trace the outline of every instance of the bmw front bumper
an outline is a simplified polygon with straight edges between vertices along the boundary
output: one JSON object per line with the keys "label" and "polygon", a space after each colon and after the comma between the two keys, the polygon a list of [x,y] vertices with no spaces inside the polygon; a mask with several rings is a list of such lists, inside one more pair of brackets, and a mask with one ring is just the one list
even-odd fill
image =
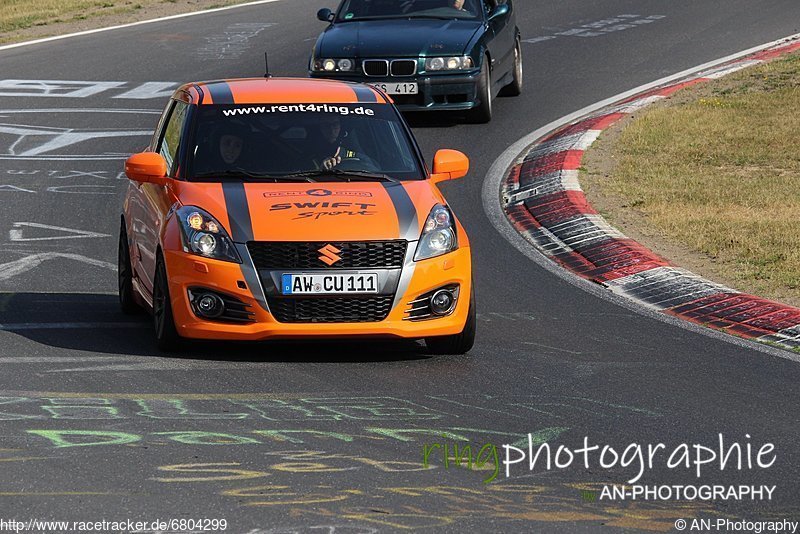
{"label": "bmw front bumper", "polygon": [[450,110],[455,111],[472,109],[480,104],[477,88],[480,70],[467,73],[460,72],[452,74],[420,75],[405,77],[369,77],[359,73],[344,74],[342,73],[330,74],[315,72],[308,73],[313,78],[332,79],[370,84],[392,84],[414,82],[418,84],[419,93],[415,95],[389,95],[397,107],[402,111]]}

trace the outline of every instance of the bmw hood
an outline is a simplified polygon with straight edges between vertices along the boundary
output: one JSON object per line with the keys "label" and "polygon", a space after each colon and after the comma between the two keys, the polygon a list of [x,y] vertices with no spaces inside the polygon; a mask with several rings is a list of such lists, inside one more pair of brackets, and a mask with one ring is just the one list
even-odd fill
{"label": "bmw hood", "polygon": [[402,239],[416,241],[430,211],[435,204],[445,202],[426,180],[397,183],[388,182],[312,183],[179,183],[177,193],[182,204],[198,206],[213,215],[228,231],[235,242],[260,241],[330,241]]}
{"label": "bmw hood", "polygon": [[458,20],[398,19],[340,23],[328,28],[320,37],[316,57],[358,57],[362,58],[375,57],[409,57],[447,55],[463,55],[474,34],[482,28],[482,22],[475,20]]}

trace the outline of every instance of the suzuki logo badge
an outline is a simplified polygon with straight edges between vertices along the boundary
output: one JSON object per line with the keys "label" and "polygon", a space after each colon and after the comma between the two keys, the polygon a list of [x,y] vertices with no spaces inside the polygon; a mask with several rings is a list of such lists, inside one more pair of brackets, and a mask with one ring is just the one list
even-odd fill
{"label": "suzuki logo badge", "polygon": [[342,251],[330,244],[328,244],[317,251],[321,254],[318,259],[327,265],[331,266],[342,259],[339,255]]}

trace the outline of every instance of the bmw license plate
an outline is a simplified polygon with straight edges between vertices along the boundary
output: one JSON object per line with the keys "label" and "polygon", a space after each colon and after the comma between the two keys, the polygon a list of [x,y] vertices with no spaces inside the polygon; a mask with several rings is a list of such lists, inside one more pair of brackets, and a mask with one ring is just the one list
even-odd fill
{"label": "bmw license plate", "polygon": [[418,94],[418,84],[415,82],[411,82],[399,83],[392,82],[388,83],[372,83],[369,84],[383,91],[384,93],[392,95],[411,95]]}
{"label": "bmw license plate", "polygon": [[300,295],[304,294],[315,295],[338,294],[369,294],[378,292],[378,275],[374,273],[339,273],[335,274],[282,274],[281,291],[283,295]]}

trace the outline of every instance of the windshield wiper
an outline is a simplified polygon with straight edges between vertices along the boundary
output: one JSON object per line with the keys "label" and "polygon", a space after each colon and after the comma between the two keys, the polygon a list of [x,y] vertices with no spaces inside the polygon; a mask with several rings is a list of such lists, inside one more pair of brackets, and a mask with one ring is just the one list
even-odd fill
{"label": "windshield wiper", "polygon": [[373,180],[382,181],[396,182],[399,181],[385,174],[359,170],[351,171],[335,169],[326,170],[322,169],[288,174],[279,176],[284,177],[290,177],[294,178],[299,177],[331,177],[340,178],[345,181],[371,181]]}
{"label": "windshield wiper", "polygon": [[193,178],[197,179],[212,178],[233,178],[246,179],[249,181],[262,181],[266,180],[281,181],[296,181],[315,182],[312,178],[304,175],[303,173],[299,173],[284,175],[277,175],[265,173],[256,173],[240,169],[228,170],[195,174]]}

